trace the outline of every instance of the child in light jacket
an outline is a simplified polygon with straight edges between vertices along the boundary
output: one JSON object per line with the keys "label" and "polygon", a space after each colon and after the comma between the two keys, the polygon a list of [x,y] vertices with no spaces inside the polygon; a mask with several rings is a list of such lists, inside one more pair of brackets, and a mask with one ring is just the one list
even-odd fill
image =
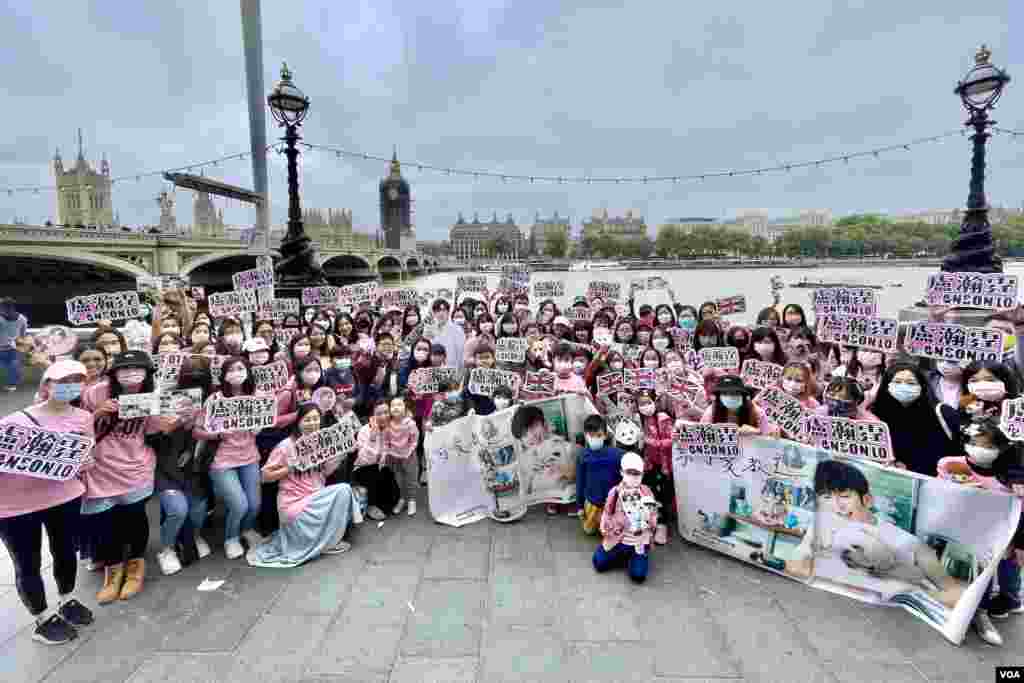
{"label": "child in light jacket", "polygon": [[643,583],[648,575],[652,533],[657,524],[657,506],[653,494],[649,488],[641,483],[644,469],[643,458],[636,453],[628,452],[622,456],[621,465],[622,482],[610,490],[601,516],[600,529],[603,539],[593,554],[593,564],[597,573],[625,566],[632,582]]}
{"label": "child in light jacket", "polygon": [[414,419],[410,415],[405,399],[401,397],[394,397],[390,403],[390,419],[385,434],[385,460],[392,469],[399,487],[401,496],[392,511],[395,515],[400,514],[406,503],[408,504],[408,516],[414,516],[416,512],[416,489],[418,485],[418,466],[416,450],[419,438],[419,430]]}

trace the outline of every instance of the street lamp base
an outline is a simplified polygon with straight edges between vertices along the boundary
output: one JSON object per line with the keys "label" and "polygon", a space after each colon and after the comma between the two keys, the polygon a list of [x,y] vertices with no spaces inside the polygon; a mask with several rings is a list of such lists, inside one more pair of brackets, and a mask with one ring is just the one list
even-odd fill
{"label": "street lamp base", "polygon": [[294,238],[283,240],[280,247],[281,259],[276,265],[275,269],[280,287],[291,288],[296,288],[318,286],[327,284],[326,277],[318,259],[316,250],[309,239],[304,233]]}

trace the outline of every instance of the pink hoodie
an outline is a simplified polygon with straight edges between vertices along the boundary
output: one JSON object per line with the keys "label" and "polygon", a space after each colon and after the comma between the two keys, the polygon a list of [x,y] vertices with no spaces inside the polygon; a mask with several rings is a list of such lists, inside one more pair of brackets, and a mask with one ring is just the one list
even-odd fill
{"label": "pink hoodie", "polygon": [[414,453],[418,444],[419,430],[414,420],[406,415],[398,426],[394,426],[390,421],[385,436],[384,453],[387,461],[396,460],[406,460]]}

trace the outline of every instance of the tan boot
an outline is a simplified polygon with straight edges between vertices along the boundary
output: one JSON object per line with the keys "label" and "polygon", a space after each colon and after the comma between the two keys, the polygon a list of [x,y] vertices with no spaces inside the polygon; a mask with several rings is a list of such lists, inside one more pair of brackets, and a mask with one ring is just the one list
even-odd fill
{"label": "tan boot", "polygon": [[97,593],[97,602],[102,605],[110,603],[119,599],[125,579],[125,565],[120,563],[115,565],[108,565],[104,568],[105,576],[103,588]]}
{"label": "tan boot", "polygon": [[142,590],[144,582],[145,566],[145,562],[143,558],[135,558],[127,560],[126,567],[126,574],[124,584],[120,592],[120,599],[125,600],[132,598]]}

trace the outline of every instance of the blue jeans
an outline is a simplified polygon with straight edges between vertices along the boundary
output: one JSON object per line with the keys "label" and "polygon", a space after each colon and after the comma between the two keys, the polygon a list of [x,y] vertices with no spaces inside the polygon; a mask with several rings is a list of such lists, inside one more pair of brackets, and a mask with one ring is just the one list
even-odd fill
{"label": "blue jeans", "polygon": [[260,509],[261,503],[260,470],[258,462],[224,470],[209,470],[215,496],[224,502],[227,512],[225,527],[225,541],[238,539],[242,531],[252,529]]}
{"label": "blue jeans", "polygon": [[633,547],[625,544],[619,543],[609,551],[605,550],[603,545],[599,544],[593,556],[593,564],[596,571],[600,573],[615,568],[627,567],[630,578],[637,583],[643,583],[648,575],[649,567],[649,546],[645,546],[643,554],[638,554]]}
{"label": "blue jeans", "polygon": [[19,352],[13,348],[0,350],[0,369],[2,369],[7,379],[7,386],[16,387],[20,385],[21,377],[21,361]]}
{"label": "blue jeans", "polygon": [[192,528],[197,531],[203,528],[207,511],[207,498],[197,498],[178,490],[165,490],[160,493],[160,503],[164,518],[161,524],[160,534],[162,547],[174,547],[178,536],[187,518],[191,523]]}
{"label": "blue jeans", "polygon": [[[1015,562],[1004,558],[1000,560],[997,569],[997,577],[1001,593],[1017,601],[1021,601],[1021,571]],[[993,589],[994,581],[990,581],[988,588],[980,603],[980,609],[988,609],[991,601],[995,596]]]}

